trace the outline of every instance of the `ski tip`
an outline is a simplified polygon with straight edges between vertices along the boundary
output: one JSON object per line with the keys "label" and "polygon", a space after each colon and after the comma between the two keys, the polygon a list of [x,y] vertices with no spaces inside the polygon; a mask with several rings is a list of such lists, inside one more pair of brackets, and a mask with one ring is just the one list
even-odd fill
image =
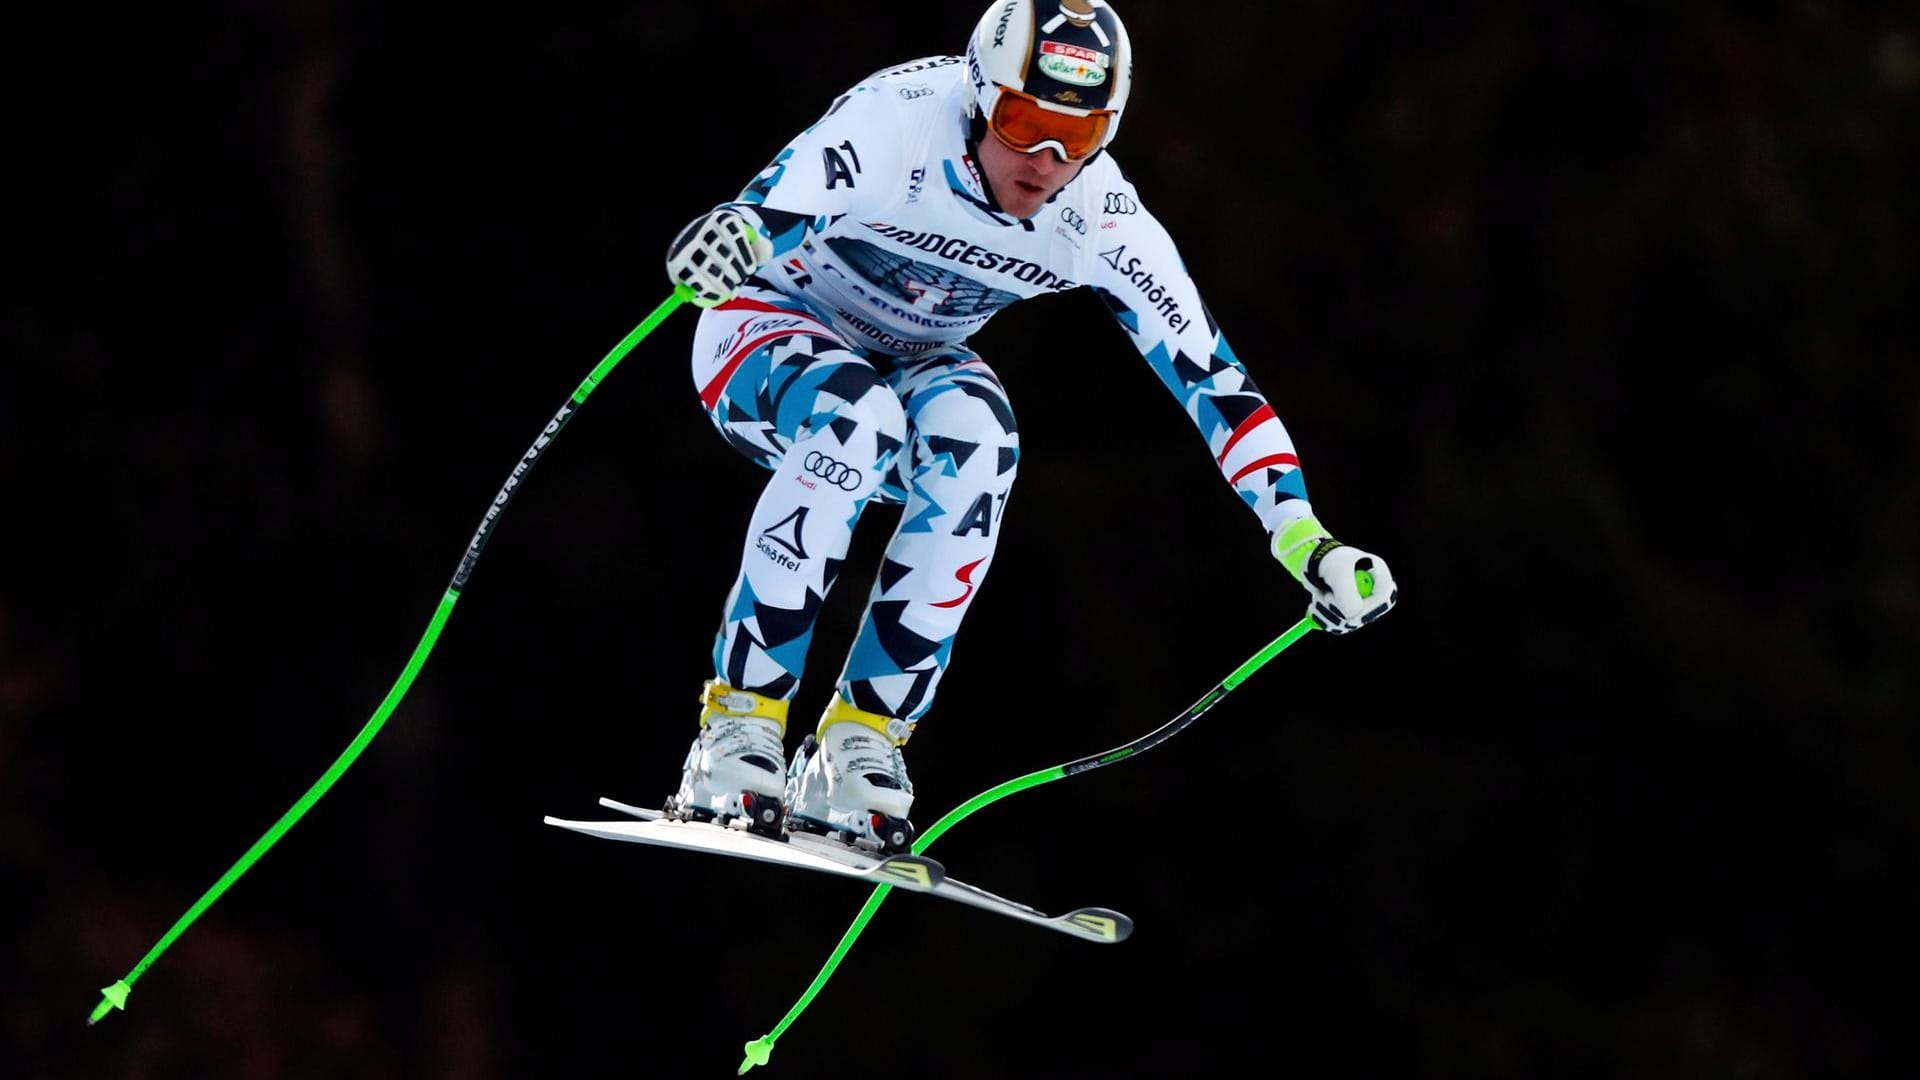
{"label": "ski tip", "polygon": [[1100,907],[1084,907],[1062,916],[1059,921],[1071,927],[1076,935],[1086,939],[1103,943],[1116,943],[1126,940],[1133,931],[1133,922],[1129,917],[1117,911]]}
{"label": "ski tip", "polygon": [[618,811],[643,820],[655,820],[665,816],[661,810],[641,807],[625,803],[606,797],[600,797],[597,802],[600,806]]}
{"label": "ski tip", "polygon": [[765,1036],[760,1039],[748,1042],[744,1047],[745,1056],[735,1075],[743,1075],[755,1066],[767,1064],[775,1042],[771,1036]]}

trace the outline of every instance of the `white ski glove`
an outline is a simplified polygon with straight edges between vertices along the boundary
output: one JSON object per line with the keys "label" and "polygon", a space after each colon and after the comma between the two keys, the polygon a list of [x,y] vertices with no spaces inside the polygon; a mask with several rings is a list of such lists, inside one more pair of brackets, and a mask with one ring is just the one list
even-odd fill
{"label": "white ski glove", "polygon": [[698,307],[712,307],[731,298],[751,274],[774,258],[773,246],[754,220],[736,208],[723,206],[699,217],[685,227],[670,245],[665,263],[670,280],[691,290],[691,301]]}
{"label": "white ski glove", "polygon": [[1397,603],[1397,587],[1384,559],[1336,541],[1318,521],[1309,516],[1293,523],[1275,536],[1270,550],[1288,571],[1310,593],[1309,614],[1321,628],[1335,635],[1361,628],[1385,614]]}

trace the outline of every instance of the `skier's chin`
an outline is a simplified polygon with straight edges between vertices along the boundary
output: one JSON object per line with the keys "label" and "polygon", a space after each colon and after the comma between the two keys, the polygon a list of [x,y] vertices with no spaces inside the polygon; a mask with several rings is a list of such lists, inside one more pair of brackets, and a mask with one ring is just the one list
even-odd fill
{"label": "skier's chin", "polygon": [[1000,200],[1002,207],[1015,217],[1024,220],[1032,218],[1054,193],[1053,189],[1023,181],[1016,180],[1008,186],[1009,190],[1001,194]]}

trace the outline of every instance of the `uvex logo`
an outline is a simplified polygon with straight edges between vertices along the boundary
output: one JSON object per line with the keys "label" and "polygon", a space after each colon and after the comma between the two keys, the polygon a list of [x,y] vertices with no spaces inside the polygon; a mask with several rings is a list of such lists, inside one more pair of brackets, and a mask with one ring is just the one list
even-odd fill
{"label": "uvex logo", "polygon": [[1003,7],[997,22],[992,42],[993,46],[997,48],[1004,46],[1004,41],[1010,18],[1017,4],[1016,0],[1010,0]]}

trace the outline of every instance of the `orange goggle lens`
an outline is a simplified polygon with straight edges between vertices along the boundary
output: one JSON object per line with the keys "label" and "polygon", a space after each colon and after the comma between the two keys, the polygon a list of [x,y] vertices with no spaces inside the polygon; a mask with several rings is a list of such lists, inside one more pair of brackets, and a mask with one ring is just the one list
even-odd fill
{"label": "orange goggle lens", "polygon": [[997,98],[987,127],[1008,147],[1022,153],[1029,153],[1048,141],[1059,142],[1068,160],[1078,160],[1089,156],[1100,148],[1114,115],[1111,110],[1095,110],[1081,116],[1047,109],[1031,95],[1002,87]]}

